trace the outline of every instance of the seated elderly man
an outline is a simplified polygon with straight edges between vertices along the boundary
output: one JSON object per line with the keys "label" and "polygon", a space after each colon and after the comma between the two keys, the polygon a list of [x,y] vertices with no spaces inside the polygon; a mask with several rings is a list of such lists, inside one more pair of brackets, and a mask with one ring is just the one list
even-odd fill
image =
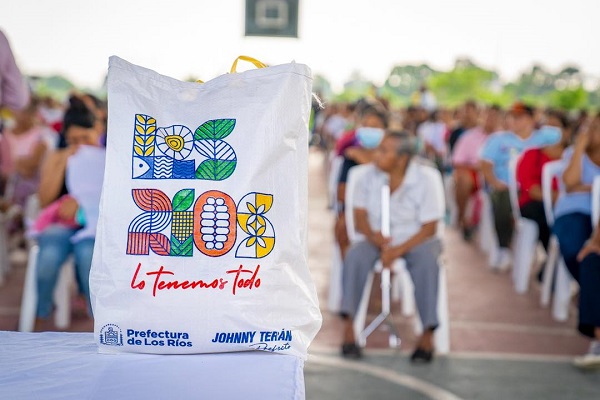
{"label": "seated elderly man", "polygon": [[[356,345],[352,319],[357,311],[368,275],[379,258],[385,268],[390,268],[394,260],[401,257],[405,259],[407,267],[414,284],[417,308],[424,327],[424,331],[411,358],[415,362],[431,362],[433,354],[433,333],[438,325],[437,305],[439,264],[438,260],[441,250],[441,242],[438,234],[440,221],[443,217],[445,208],[442,178],[436,169],[413,157],[417,151],[417,139],[409,134],[392,132],[385,136],[376,151],[374,162],[357,185],[354,203],[355,224],[357,231],[365,235],[367,240],[353,244],[344,259],[341,314],[345,321],[344,343],[342,347],[343,357],[359,358],[362,350]],[[381,232],[381,187],[389,182],[390,188],[390,237],[384,237]]]}

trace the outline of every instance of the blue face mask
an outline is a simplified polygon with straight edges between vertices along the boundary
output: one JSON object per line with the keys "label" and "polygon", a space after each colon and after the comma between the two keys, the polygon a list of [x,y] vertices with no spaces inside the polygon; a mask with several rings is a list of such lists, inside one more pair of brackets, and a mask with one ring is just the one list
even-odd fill
{"label": "blue face mask", "polygon": [[356,137],[358,142],[363,148],[368,149],[373,149],[377,147],[381,141],[384,135],[384,130],[380,128],[366,127],[359,127],[356,131]]}

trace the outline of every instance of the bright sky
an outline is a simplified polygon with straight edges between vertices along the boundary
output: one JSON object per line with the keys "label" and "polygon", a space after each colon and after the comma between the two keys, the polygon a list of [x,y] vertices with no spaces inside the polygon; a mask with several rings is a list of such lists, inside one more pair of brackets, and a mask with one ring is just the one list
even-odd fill
{"label": "bright sky", "polygon": [[600,22],[600,1],[590,0],[365,0],[300,0],[299,39],[243,37],[245,0],[0,0],[0,27],[9,38],[20,67],[27,74],[63,74],[79,85],[99,87],[106,72],[109,55],[117,55],[131,62],[179,79],[195,76],[206,81],[228,71],[234,59],[243,53],[272,65],[295,61],[309,65],[315,73],[323,74],[338,88],[356,71],[378,84],[382,84],[395,64],[425,62],[436,68],[449,70],[457,57],[467,56],[485,67],[498,69],[504,79],[512,79],[536,62],[556,72],[567,63],[576,64],[589,75],[600,76]]}

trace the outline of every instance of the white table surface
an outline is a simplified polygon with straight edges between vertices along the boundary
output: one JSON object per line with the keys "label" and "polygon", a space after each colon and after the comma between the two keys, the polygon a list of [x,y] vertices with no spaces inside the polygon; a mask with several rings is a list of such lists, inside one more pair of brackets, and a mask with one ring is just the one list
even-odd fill
{"label": "white table surface", "polygon": [[305,398],[303,360],[293,356],[259,352],[183,355],[111,354],[99,354],[92,333],[61,333],[57,332],[27,333],[0,331],[0,399],[7,400],[34,399],[100,399],[104,400],[127,399],[251,399],[301,400]]}

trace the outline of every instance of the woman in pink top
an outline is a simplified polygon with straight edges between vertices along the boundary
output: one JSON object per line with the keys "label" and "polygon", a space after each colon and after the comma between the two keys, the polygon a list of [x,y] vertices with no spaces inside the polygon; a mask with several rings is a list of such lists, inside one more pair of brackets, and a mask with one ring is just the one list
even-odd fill
{"label": "woman in pink top", "polygon": [[44,129],[38,122],[37,107],[39,102],[32,100],[28,107],[21,111],[15,112],[15,127],[3,131],[2,146],[2,174],[6,183],[5,196],[15,204],[24,205],[27,198],[38,190],[39,183],[39,173],[42,161],[47,149],[44,133]]}
{"label": "woman in pink top", "polygon": [[484,123],[482,127],[477,126],[466,131],[458,140],[454,149],[452,157],[452,161],[454,169],[455,191],[455,196],[458,209],[458,219],[459,225],[463,232],[463,236],[465,240],[469,240],[472,234],[473,227],[470,221],[466,221],[466,208],[469,200],[472,195],[479,190],[479,160],[479,153],[489,135],[494,132],[499,128],[501,109],[497,106],[492,106],[487,109]]}

